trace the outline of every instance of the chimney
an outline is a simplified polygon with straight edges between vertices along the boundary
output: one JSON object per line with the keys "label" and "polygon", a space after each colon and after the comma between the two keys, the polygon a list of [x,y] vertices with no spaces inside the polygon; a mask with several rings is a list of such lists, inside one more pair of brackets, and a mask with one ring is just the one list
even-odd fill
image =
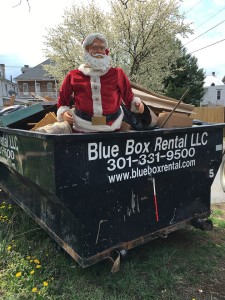
{"label": "chimney", "polygon": [[212,72],[212,76],[216,77],[215,76],[215,72]]}
{"label": "chimney", "polygon": [[4,64],[0,64],[0,78],[1,76],[4,80],[5,78],[5,65]]}
{"label": "chimney", "polygon": [[23,74],[27,72],[30,68],[29,69],[29,65],[24,65],[23,69],[22,67],[21,70]]}

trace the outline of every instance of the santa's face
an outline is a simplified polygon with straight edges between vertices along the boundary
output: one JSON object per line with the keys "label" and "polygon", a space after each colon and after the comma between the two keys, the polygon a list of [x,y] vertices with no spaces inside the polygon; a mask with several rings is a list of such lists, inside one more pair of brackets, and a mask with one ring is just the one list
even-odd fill
{"label": "santa's face", "polygon": [[87,51],[85,55],[85,61],[92,69],[96,70],[105,71],[109,68],[111,60],[111,58],[107,55],[106,54],[106,50],[105,43],[102,41],[98,39],[94,39],[93,43],[86,48]]}
{"label": "santa's face", "polygon": [[89,54],[96,58],[100,59],[104,57],[106,48],[104,42],[98,39],[94,39],[93,43],[90,46],[89,44],[88,50]]}

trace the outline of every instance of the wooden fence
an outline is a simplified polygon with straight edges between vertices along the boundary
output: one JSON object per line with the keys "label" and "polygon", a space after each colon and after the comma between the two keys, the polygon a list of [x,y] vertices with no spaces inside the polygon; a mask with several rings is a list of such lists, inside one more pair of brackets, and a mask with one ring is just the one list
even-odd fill
{"label": "wooden fence", "polygon": [[[217,107],[197,107],[192,111],[196,114],[192,114],[192,116],[194,119],[198,119],[206,122],[217,123],[225,123],[225,107],[219,106]],[[225,127],[224,129],[224,137],[225,135]]]}

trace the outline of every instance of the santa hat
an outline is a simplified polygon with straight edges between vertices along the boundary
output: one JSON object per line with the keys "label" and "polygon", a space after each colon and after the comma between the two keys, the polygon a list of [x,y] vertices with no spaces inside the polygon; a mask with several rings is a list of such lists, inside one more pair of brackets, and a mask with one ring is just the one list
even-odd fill
{"label": "santa hat", "polygon": [[100,33],[94,33],[89,35],[84,39],[84,40],[82,44],[83,48],[85,52],[87,51],[86,48],[87,46],[92,44],[94,40],[94,39],[98,39],[104,42],[105,44],[106,49],[108,47],[108,43],[105,37]]}

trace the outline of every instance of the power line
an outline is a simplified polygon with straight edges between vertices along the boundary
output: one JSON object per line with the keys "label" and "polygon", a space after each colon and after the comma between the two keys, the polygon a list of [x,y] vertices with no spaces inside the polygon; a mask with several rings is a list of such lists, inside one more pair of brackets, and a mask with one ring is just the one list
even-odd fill
{"label": "power line", "polygon": [[200,27],[207,22],[217,15],[222,11],[225,9],[225,7],[220,10],[215,14],[209,18],[205,21],[203,22],[194,29],[196,29]]}
{"label": "power line", "polygon": [[224,22],[225,22],[225,20],[222,21],[209,29],[200,35],[190,41],[183,45],[185,46],[195,40],[203,35],[208,32],[215,28]]}
{"label": "power line", "polygon": [[187,14],[193,9],[193,8],[199,4],[202,0],[199,1],[186,12],[184,13]]}
{"label": "power line", "polygon": [[223,39],[221,40],[206,46],[197,50],[190,52],[190,54],[191,54],[204,49],[219,43],[223,41],[225,41],[225,39]]}

